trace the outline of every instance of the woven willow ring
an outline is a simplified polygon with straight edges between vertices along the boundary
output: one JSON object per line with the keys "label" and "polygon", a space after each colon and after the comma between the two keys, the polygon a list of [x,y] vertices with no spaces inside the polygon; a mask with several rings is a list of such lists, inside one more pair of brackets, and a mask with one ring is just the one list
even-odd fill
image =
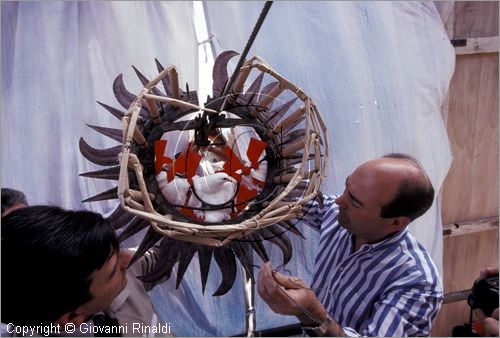
{"label": "woven willow ring", "polygon": [[[224,294],[232,285],[233,258],[221,258],[225,256],[238,257],[247,270],[251,269],[251,248],[264,260],[269,259],[261,241],[268,239],[282,249],[285,263],[291,258],[291,244],[286,235],[287,230],[300,235],[293,221],[302,217],[304,205],[318,195],[328,159],[328,145],[325,125],[318,109],[312,100],[299,88],[273,70],[260,57],[252,57],[243,64],[231,89],[225,89],[228,83],[227,64],[238,53],[226,50],[215,61],[213,72],[213,97],[209,97],[203,108],[199,106],[196,91],[180,90],[177,71],[173,65],[164,69],[157,60],[159,75],[151,81],[134,68],[144,87],[136,96],[126,91],[120,74],[113,84],[115,96],[126,112],[101,104],[106,109],[122,120],[122,130],[92,126],[96,130],[121,142],[122,146],[105,149],[93,149],[81,138],[79,148],[85,157],[95,163],[113,167],[81,175],[96,178],[118,179],[118,187],[85,200],[94,201],[119,197],[120,205],[109,219],[116,228],[127,227],[120,235],[121,241],[149,226],[149,230],[136,254],[136,258],[160,240],[160,267],[143,278],[149,282],[169,275],[177,258],[181,270],[182,248],[189,248],[190,254],[186,267],[195,252],[199,252],[202,275],[209,270],[203,266],[201,254],[213,254],[222,271],[224,284],[215,294]],[[224,268],[231,270],[230,276],[225,278]],[[157,87],[161,82],[164,92]]]}

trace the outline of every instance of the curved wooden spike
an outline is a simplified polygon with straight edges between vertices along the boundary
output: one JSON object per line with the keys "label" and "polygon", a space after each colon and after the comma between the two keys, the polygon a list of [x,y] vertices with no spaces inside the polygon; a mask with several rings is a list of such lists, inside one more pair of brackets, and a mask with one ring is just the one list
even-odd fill
{"label": "curved wooden spike", "polygon": [[263,238],[256,232],[246,236],[245,238],[249,243],[253,249],[259,256],[263,261],[264,262],[268,262],[269,260],[269,256],[268,258],[267,252],[263,244]]}
{"label": "curved wooden spike", "polygon": [[178,241],[166,237],[161,240],[159,245],[158,252],[158,259],[156,263],[150,271],[150,272],[138,278],[144,282],[153,283],[158,281],[166,277],[166,281],[170,276],[173,268],[178,259],[178,257],[180,250],[180,246],[178,245]]}
{"label": "curved wooden spike", "polygon": [[293,129],[300,123],[305,120],[305,115],[304,115],[289,125],[287,127],[283,128],[282,133],[284,134],[288,134]]}
{"label": "curved wooden spike", "polygon": [[232,287],[234,283],[236,276],[237,269],[235,256],[232,250],[226,246],[214,249],[214,257],[216,262],[220,268],[222,276],[222,280],[220,285],[213,295],[214,296],[221,296],[227,293]]}
{"label": "curved wooden spike", "polygon": [[281,94],[285,89],[284,85],[283,87],[278,81],[275,86],[264,96],[258,98],[260,99],[256,106],[261,107],[261,111],[262,110],[264,110],[262,108],[267,108],[266,112],[271,110],[274,103]]}
{"label": "curved wooden spike", "polygon": [[[161,80],[165,90],[166,95],[172,97],[172,91],[168,76],[166,76]],[[155,61],[159,73],[161,73],[164,69],[164,68],[156,58]]]}
{"label": "curved wooden spike", "polygon": [[296,189],[292,191],[288,194],[288,197],[297,199],[298,198],[302,198],[304,195],[304,190]]}
{"label": "curved wooden spike", "polygon": [[115,230],[120,228],[126,225],[131,222],[135,215],[132,214],[127,212],[122,209],[121,205],[118,205],[111,215],[106,218],[106,219],[111,225]]}
{"label": "curved wooden spike", "polygon": [[278,246],[281,250],[283,255],[283,265],[285,265],[290,261],[292,257],[293,249],[290,241],[285,232],[281,229],[275,229],[273,225],[265,228],[260,229],[259,232],[263,238]]}
{"label": "curved wooden spike", "polygon": [[118,142],[122,143],[123,139],[123,132],[121,129],[102,127],[96,126],[88,124],[87,125],[87,126],[104,135]]}
{"label": "curved wooden spike", "polygon": [[[119,74],[115,79],[113,83],[113,91],[117,100],[123,108],[128,109],[134,100],[136,96],[128,91],[125,87],[123,81],[123,74]],[[146,117],[149,115],[149,111],[146,108],[142,107],[139,115],[142,117]]]}
{"label": "curved wooden spike", "polygon": [[299,154],[303,154],[305,146],[305,141],[304,139],[300,139],[281,147],[278,148],[281,153],[282,158],[287,158],[292,155]]}
{"label": "curved wooden spike", "polygon": [[136,96],[128,91],[125,87],[123,81],[123,74],[119,74],[115,79],[113,83],[113,91],[117,100],[123,108],[128,109],[134,100]]}
{"label": "curved wooden spike", "polygon": [[146,85],[151,81],[145,77],[133,64],[132,67],[142,84],[144,86]]}
{"label": "curved wooden spike", "polygon": [[176,288],[178,288],[187,269],[193,257],[197,250],[196,245],[195,245],[188,243],[183,243],[181,244],[182,246],[180,252],[178,261],[179,261],[177,272],[176,284]]}
{"label": "curved wooden spike", "polygon": [[205,290],[211,263],[213,252],[213,248],[211,247],[205,246],[201,246],[198,250],[198,253],[199,263],[202,288],[203,295]]}
{"label": "curved wooden spike", "polygon": [[243,96],[240,96],[243,101],[250,105],[256,104],[258,101],[258,93],[260,90],[261,85],[264,77],[264,73],[260,73],[259,75],[248,89]]}
{"label": "curved wooden spike", "polygon": [[280,134],[282,135],[281,142],[278,146],[281,145],[283,145],[295,140],[299,139],[303,139],[305,135],[305,129],[304,128],[300,129],[294,130],[286,134]]}
{"label": "curved wooden spike", "polygon": [[301,217],[301,222],[313,229],[319,232],[320,230],[320,223],[309,217],[308,218],[306,214],[305,216]]}
{"label": "curved wooden spike", "polygon": [[169,81],[171,86],[172,92],[172,97],[175,99],[180,99],[181,94],[182,96],[182,91],[179,86],[179,78],[178,73],[175,67],[174,68],[170,68],[168,71]]}
{"label": "curved wooden spike", "polygon": [[279,222],[276,225],[281,227],[287,231],[289,231],[303,239],[305,239],[305,238],[301,232],[297,229],[295,224],[291,221],[290,220],[287,220]]}
{"label": "curved wooden spike", "polygon": [[319,190],[315,198],[315,199],[318,203],[320,208],[323,209],[324,207],[324,197],[323,193]]}
{"label": "curved wooden spike", "polygon": [[86,199],[81,202],[90,202],[106,200],[113,199],[117,199],[118,197],[118,187],[115,187],[96,195]]}
{"label": "curved wooden spike", "polygon": [[265,97],[269,95],[269,93],[280,83],[277,81],[273,81],[264,86],[260,92],[257,94],[259,94],[258,101],[260,101]]}
{"label": "curved wooden spike", "polygon": [[304,224],[318,232],[320,231],[321,226],[321,222],[322,221],[318,220],[318,217],[316,213],[309,213],[309,209],[310,209],[312,205],[310,204],[306,204],[303,208],[303,214],[298,221],[300,221],[302,225],[303,224]]}
{"label": "curved wooden spike", "polygon": [[111,223],[116,221],[125,215],[130,213],[127,213],[122,209],[120,204],[118,204],[111,214],[109,216],[105,217],[106,220]]}
{"label": "curved wooden spike", "polygon": [[[293,154],[284,159],[284,164],[282,165],[283,169],[277,170],[276,172],[291,170],[292,167],[297,164],[302,162],[302,160],[303,154]],[[308,160],[312,160],[315,158],[313,154],[311,154]],[[304,190],[305,188],[306,187],[302,188]],[[297,189],[297,187],[293,189]]]}
{"label": "curved wooden spike", "polygon": [[212,74],[213,82],[213,97],[219,97],[222,93],[226,84],[228,81],[228,76],[227,65],[230,59],[235,56],[240,54],[234,51],[225,51],[217,56],[214,62],[213,70]]}
{"label": "curved wooden spike", "polygon": [[110,106],[98,101],[96,101],[98,104],[104,108],[114,116],[118,119],[121,120],[125,113],[125,112],[120,111],[120,110]]}
{"label": "curved wooden spike", "polygon": [[280,120],[295,102],[297,101],[298,97],[295,97],[295,98],[286,102],[275,109],[262,114],[264,118],[262,120],[266,119],[264,123],[267,125],[270,124],[270,129],[273,129],[275,124]]}
{"label": "curved wooden spike", "polygon": [[304,181],[302,181],[298,183],[294,188],[288,195],[290,197],[302,197],[304,196],[304,192],[307,188],[308,186],[308,182]]}
{"label": "curved wooden spike", "polygon": [[[301,180],[285,198],[283,198],[283,202],[288,203],[292,201],[296,201],[299,199],[303,198],[306,194],[306,190],[308,189],[309,179],[306,177]],[[308,203],[302,207],[304,208],[308,207]],[[304,174],[309,175],[309,171]]]}
{"label": "curved wooden spike", "polygon": [[144,236],[137,250],[131,260],[129,264],[129,266],[130,266],[138,260],[143,254],[157,243],[163,236],[155,231],[151,228],[149,228],[147,232]]}
{"label": "curved wooden spike", "polygon": [[[134,70],[139,79],[143,85],[144,86],[145,86],[151,81],[145,77],[136,67],[132,65],[132,67]],[[165,96],[162,92],[157,89],[159,88],[154,87],[150,89],[154,95],[163,96]]]}
{"label": "curved wooden spike", "polygon": [[120,153],[122,146],[116,146],[111,148],[103,149],[98,149],[94,148],[87,144],[83,138],[80,138],[79,143],[79,148],[82,155],[88,160],[96,164],[104,166],[113,166],[119,164],[118,158],[118,154]]}
{"label": "curved wooden spike", "polygon": [[285,163],[283,167],[285,168],[289,168],[293,166],[302,162],[302,158],[298,157],[294,158],[288,158],[283,162]]}
{"label": "curved wooden spike", "polygon": [[255,102],[256,108],[255,106],[256,111],[255,116],[257,116],[261,114],[266,114],[266,112],[271,110],[273,105],[273,101],[266,107],[259,107],[258,104],[263,98],[269,95],[269,94],[276,86],[279,82],[275,81],[268,84],[258,93],[259,95]]}
{"label": "curved wooden spike", "polygon": [[79,176],[86,177],[101,179],[114,180],[118,180],[119,178],[120,167],[119,165],[113,167],[95,171],[83,173],[79,174]]}
{"label": "curved wooden spike", "polygon": [[235,241],[230,244],[236,256],[240,262],[245,270],[247,276],[254,280],[253,265],[253,256],[251,255],[251,251],[250,244],[246,242]]}
{"label": "curved wooden spike", "polygon": [[150,223],[146,220],[138,217],[132,221],[120,234],[118,237],[119,242],[122,242],[136,234],[147,227]]}

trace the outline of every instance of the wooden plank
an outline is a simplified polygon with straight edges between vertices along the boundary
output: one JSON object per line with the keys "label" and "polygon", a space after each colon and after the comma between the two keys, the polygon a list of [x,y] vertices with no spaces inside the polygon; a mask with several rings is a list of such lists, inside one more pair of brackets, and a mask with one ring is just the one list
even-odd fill
{"label": "wooden plank", "polygon": [[443,305],[435,320],[432,331],[431,336],[436,337],[452,337],[452,331],[455,326],[462,325],[469,322],[469,316],[470,308],[465,300],[457,303],[451,303]]}
{"label": "wooden plank", "polygon": [[[498,267],[499,243],[498,218],[493,221],[488,221],[476,223],[462,224],[457,227],[451,227],[451,234],[443,237],[443,270],[444,290],[446,294],[471,288],[481,269],[488,266]],[[432,332],[432,336],[450,336],[454,326],[461,325],[468,322],[469,316],[470,308],[465,300],[456,302],[444,304],[436,319]]]}
{"label": "wooden plank", "polygon": [[489,37],[491,36],[499,36],[499,5],[497,1],[455,1],[453,27],[453,39],[464,38]]}
{"label": "wooden plank", "polygon": [[457,291],[453,291],[445,294],[444,297],[443,304],[453,303],[465,300],[467,300],[471,292],[471,289],[467,289],[465,290]]}
{"label": "wooden plank", "polygon": [[[453,224],[444,228],[443,245],[443,270],[444,291],[449,300],[463,299],[465,295],[461,291],[471,288],[481,269],[487,266],[498,267],[499,244],[498,221],[498,162],[498,34],[498,2],[472,1],[462,2],[456,1],[452,7],[452,15],[445,20],[445,27],[451,39],[466,39],[468,48],[456,47],[457,54],[455,73],[450,85],[448,104],[442,108],[454,157],[450,171],[442,187],[442,216],[443,224]],[[444,304],[436,319],[431,336],[451,336],[453,328],[469,321],[470,308],[465,300]],[[479,219],[495,216],[496,221],[453,225],[461,221]]]}
{"label": "wooden plank", "polygon": [[493,37],[473,38],[465,39],[465,46],[458,46],[454,47],[456,56],[457,55],[476,54],[483,53],[490,53],[499,52],[499,39],[498,35]]}
{"label": "wooden plank", "polygon": [[445,293],[467,289],[472,287],[474,281],[478,276],[481,269],[487,266],[498,266],[498,220],[495,222],[491,222],[484,224],[469,224],[465,231],[457,232],[451,234],[443,237],[443,271],[444,287]]}
{"label": "wooden plank", "polygon": [[498,228],[499,224],[499,217],[490,218],[474,221],[461,222],[452,224],[443,225],[444,235],[449,237],[466,235],[469,233],[474,233],[480,231],[485,231],[485,230]]}
{"label": "wooden plank", "polygon": [[453,161],[449,172],[444,182],[442,190],[442,218],[443,224],[451,224],[467,220],[481,219],[498,216],[499,195],[498,190],[499,182],[498,113],[499,109],[498,102],[498,53],[457,56],[455,71],[449,90],[449,110],[447,116],[447,129],[453,153]]}

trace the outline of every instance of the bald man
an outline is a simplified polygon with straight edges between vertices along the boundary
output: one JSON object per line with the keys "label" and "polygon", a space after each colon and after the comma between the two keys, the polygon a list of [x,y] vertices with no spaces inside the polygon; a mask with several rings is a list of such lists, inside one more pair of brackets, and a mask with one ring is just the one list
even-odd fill
{"label": "bald man", "polygon": [[313,336],[424,336],[430,334],[433,321],[441,305],[443,297],[441,280],[436,267],[429,255],[407,229],[408,224],[425,213],[433,203],[434,189],[425,171],[416,159],[404,154],[390,154],[381,158],[365,162],[347,178],[344,193],[337,197],[325,197],[324,209],[315,204],[310,212],[321,230],[319,249],[311,288],[298,278],[286,276],[272,270],[270,263],[264,264],[258,278],[258,291],[263,300],[277,313],[297,316],[306,334]]}

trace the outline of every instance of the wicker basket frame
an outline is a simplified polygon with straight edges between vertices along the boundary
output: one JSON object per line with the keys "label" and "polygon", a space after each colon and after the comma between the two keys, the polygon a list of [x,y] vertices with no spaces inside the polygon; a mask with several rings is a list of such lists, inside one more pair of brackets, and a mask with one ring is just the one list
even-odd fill
{"label": "wicker basket frame", "polygon": [[[136,125],[142,106],[146,104],[154,123],[161,123],[157,105],[166,103],[176,107],[189,108],[214,112],[214,110],[197,106],[179,99],[178,75],[175,66],[169,66],[143,87],[130,106],[122,119],[123,137],[123,147],[119,155],[120,169],[118,184],[118,196],[121,206],[125,211],[150,221],[151,228],[161,235],[189,242],[218,247],[222,246],[231,241],[245,236],[260,228],[266,227],[284,220],[298,219],[301,215],[302,207],[317,195],[326,171],[328,160],[328,150],[327,129],[320,112],[313,100],[298,87],[269,67],[260,57],[255,56],[245,62],[239,73],[231,92],[224,100],[222,107],[235,100],[242,91],[246,80],[253,69],[268,74],[279,83],[259,102],[258,107],[265,107],[284,91],[289,91],[301,101],[302,107],[285,117],[271,130],[266,133],[270,137],[277,137],[282,129],[301,118],[305,118],[305,135],[303,140],[296,141],[289,146],[280,150],[280,156],[285,157],[303,151],[301,162],[293,173],[280,174],[272,180],[277,184],[287,184],[283,190],[258,213],[237,224],[215,224],[205,225],[174,220],[171,214],[162,215],[155,210],[152,201],[154,197],[148,190],[143,174],[143,167],[138,158],[131,150],[134,141],[139,145],[144,145],[147,141]],[[168,76],[172,87],[173,97],[164,97],[151,94],[152,90],[163,78]],[[292,201],[286,198],[301,182],[305,182],[306,186],[301,197]],[[140,190],[131,189],[129,185],[129,169],[135,174]],[[260,113],[255,111],[256,116]]]}

